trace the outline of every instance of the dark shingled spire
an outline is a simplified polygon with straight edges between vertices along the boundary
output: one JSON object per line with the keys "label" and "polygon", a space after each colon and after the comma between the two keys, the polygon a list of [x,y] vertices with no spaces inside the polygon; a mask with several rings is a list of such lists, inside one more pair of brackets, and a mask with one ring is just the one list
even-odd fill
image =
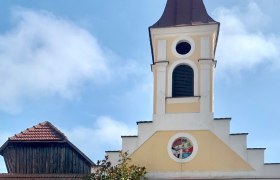
{"label": "dark shingled spire", "polygon": [[155,24],[151,26],[151,28],[172,27],[177,26],[181,26],[202,25],[209,24],[218,23],[212,19],[208,14],[202,0],[167,0],[167,3],[163,14],[161,18]]}

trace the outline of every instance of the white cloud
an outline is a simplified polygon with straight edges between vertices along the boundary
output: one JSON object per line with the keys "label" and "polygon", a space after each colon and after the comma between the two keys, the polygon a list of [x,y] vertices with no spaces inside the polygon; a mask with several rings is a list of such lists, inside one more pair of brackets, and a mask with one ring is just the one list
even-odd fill
{"label": "white cloud", "polygon": [[72,143],[76,145],[80,149],[93,160],[95,161],[99,159],[103,159],[105,154],[105,150],[121,150],[121,135],[134,135],[137,133],[135,127],[130,127],[126,124],[122,122],[114,120],[109,117],[98,117],[94,124],[87,126],[79,126],[72,129],[64,130],[63,131]]}
{"label": "white cloud", "polygon": [[22,98],[29,98],[50,95],[56,95],[63,98],[71,98],[76,92],[79,86],[88,80],[97,82],[104,79],[110,74],[106,62],[106,58],[96,39],[87,31],[66,20],[59,18],[48,12],[39,12],[23,9],[17,9],[14,13],[16,20],[15,26],[9,31],[4,34],[0,34],[0,111],[16,111],[20,109],[19,103]]}
{"label": "white cloud", "polygon": [[218,69],[216,70],[229,73],[238,73],[245,70],[250,70],[259,66],[260,65],[268,65],[271,67],[280,65],[278,58],[280,55],[280,42],[279,44],[280,37],[276,35],[272,34],[267,34],[264,32],[262,30],[265,25],[270,22],[269,17],[264,14],[259,7],[255,2],[250,2],[247,7],[242,10],[236,7],[229,9],[224,8],[220,8],[215,11],[216,20],[221,22],[221,27],[218,47],[217,49]]}

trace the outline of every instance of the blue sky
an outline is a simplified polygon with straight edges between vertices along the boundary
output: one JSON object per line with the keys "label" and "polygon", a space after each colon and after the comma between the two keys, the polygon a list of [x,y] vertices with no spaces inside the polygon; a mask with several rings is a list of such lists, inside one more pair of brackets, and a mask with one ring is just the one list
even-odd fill
{"label": "blue sky", "polygon": [[[72,142],[94,161],[103,158],[105,150],[120,150],[121,135],[132,135],[136,133],[136,121],[151,120],[152,116],[152,74],[150,70],[151,58],[148,35],[148,27],[157,21],[161,15],[165,5],[166,0],[144,0],[138,1],[124,0],[120,1],[110,0],[97,1],[53,0],[44,1],[30,0],[23,1],[17,0],[0,0],[0,125],[0,141],[1,145],[11,136],[41,122],[48,120],[66,134]],[[265,162],[280,162],[280,136],[279,132],[280,122],[279,104],[280,98],[280,35],[279,14],[280,0],[205,0],[206,7],[210,15],[216,20],[221,22],[221,28],[216,58],[218,62],[215,76],[215,117],[232,117],[231,126],[231,133],[248,132],[248,147],[266,147]],[[0,162],[0,172],[6,172],[2,156]]]}

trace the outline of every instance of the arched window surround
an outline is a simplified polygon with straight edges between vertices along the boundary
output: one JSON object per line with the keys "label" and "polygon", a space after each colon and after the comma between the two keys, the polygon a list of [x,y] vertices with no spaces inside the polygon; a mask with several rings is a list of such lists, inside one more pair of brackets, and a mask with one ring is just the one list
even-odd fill
{"label": "arched window surround", "polygon": [[190,66],[193,70],[194,74],[194,96],[198,96],[198,70],[197,66],[193,61],[186,59],[182,60],[178,60],[171,64],[168,71],[168,94],[167,92],[168,97],[172,97],[172,82],[173,72],[176,67],[180,65],[186,65]]}

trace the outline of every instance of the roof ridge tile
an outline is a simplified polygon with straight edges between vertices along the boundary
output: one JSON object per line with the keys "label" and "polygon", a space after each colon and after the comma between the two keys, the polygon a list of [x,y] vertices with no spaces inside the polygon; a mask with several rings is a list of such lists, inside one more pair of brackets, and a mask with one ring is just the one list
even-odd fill
{"label": "roof ridge tile", "polygon": [[31,141],[36,141],[40,140],[41,141],[63,141],[67,140],[67,137],[57,128],[49,122],[47,121],[40,123],[25,130],[20,132],[20,133],[14,135],[14,136],[7,138],[11,141],[22,141],[27,142]]}

